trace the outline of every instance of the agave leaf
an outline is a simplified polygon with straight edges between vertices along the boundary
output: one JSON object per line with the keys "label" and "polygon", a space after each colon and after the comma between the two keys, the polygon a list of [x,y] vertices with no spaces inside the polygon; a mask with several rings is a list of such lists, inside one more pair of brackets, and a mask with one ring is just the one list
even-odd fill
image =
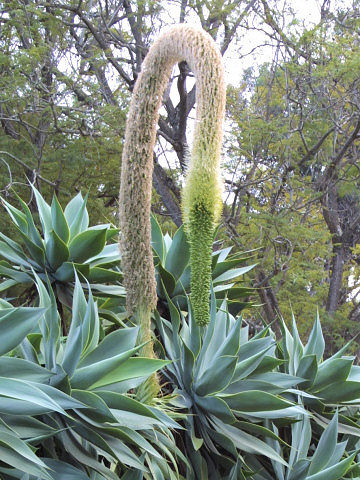
{"label": "agave leaf", "polygon": [[42,244],[40,248],[36,243],[35,243],[25,234],[20,230],[18,229],[19,233],[23,240],[25,244],[27,249],[35,262],[36,262],[38,266],[43,267],[45,266],[45,258],[44,247]]}
{"label": "agave leaf", "polygon": [[93,267],[101,265],[104,265],[116,262],[119,262],[120,258],[121,258],[118,243],[106,245],[105,246],[102,251],[98,254],[84,261],[89,264]]}
{"label": "agave leaf", "polygon": [[110,409],[115,409],[121,411],[121,410],[136,414],[136,415],[148,417],[157,421],[159,420],[157,415],[154,412],[154,410],[134,399],[129,396],[124,395],[100,389],[96,391],[96,395],[103,399],[104,401]]}
{"label": "agave leaf", "polygon": [[49,293],[37,275],[35,273],[36,286],[39,296],[39,306],[47,309],[39,324],[40,329],[42,333],[42,339],[44,343],[44,358],[46,367],[51,370],[55,368],[58,342],[60,337],[61,330],[59,314],[58,314],[55,296],[50,284],[49,287]]}
{"label": "agave leaf", "polygon": [[212,421],[217,430],[223,433],[228,436],[237,448],[243,451],[250,453],[255,453],[266,456],[271,459],[276,461],[283,465],[287,466],[286,461],[271,447],[261,440],[231,425],[227,425],[221,421],[213,418]]}
{"label": "agave leaf", "polygon": [[[295,406],[289,407],[278,410],[254,411],[250,413],[246,411],[237,411],[236,413],[241,416],[245,418],[251,419],[253,421],[258,418],[261,419],[272,419],[276,420],[283,419],[289,419],[299,417],[299,415],[310,415],[300,404]],[[288,423],[288,421],[285,422]]]}
{"label": "agave leaf", "polygon": [[[296,448],[291,448],[290,452],[289,461],[289,465],[291,468],[294,464],[294,471],[297,464],[296,469],[300,469],[300,465],[299,461],[306,459],[310,445],[311,441],[311,429],[310,420],[308,416],[301,416],[297,422],[291,425],[292,445]],[[302,466],[301,468],[303,469],[306,467]],[[304,466],[304,463],[300,464]],[[308,461],[307,464],[308,467]]]}
{"label": "agave leaf", "polygon": [[79,416],[83,418],[87,419],[87,421],[91,420],[94,424],[102,425],[116,422],[116,420],[105,401],[98,395],[96,393],[84,390],[72,389],[71,392],[73,398],[74,398],[86,406],[86,408],[80,409],[76,411]]}
{"label": "agave leaf", "polygon": [[304,355],[316,354],[317,360],[319,363],[324,353],[325,343],[324,338],[322,332],[319,316],[319,312],[317,312],[317,316],[315,321],[306,346],[304,350]]}
{"label": "agave leaf", "polygon": [[215,278],[213,280],[214,285],[223,282],[229,281],[239,277],[243,275],[253,269],[256,265],[255,264],[253,265],[247,266],[234,269],[227,271]]}
{"label": "agave leaf", "polygon": [[0,309],[14,308],[13,307],[13,305],[5,300],[4,299],[0,299]]}
{"label": "agave leaf", "polygon": [[0,386],[0,395],[3,395],[13,399],[17,399],[32,403],[37,406],[43,407],[49,411],[55,411],[67,415],[63,408],[54,400],[41,390],[42,385],[40,384],[27,382],[19,379],[14,379],[1,377]]}
{"label": "agave leaf", "polygon": [[197,359],[195,374],[196,378],[200,374],[201,368],[206,362],[205,357],[207,356],[208,348],[209,344],[210,344],[213,337],[216,324],[216,300],[214,292],[211,285],[210,298],[210,319],[209,324],[205,327],[204,332],[205,332],[202,339],[202,347]]}
{"label": "agave leaf", "polygon": [[106,235],[107,227],[100,230],[88,230],[81,232],[74,237],[72,239],[69,245],[70,256],[70,260],[80,263],[91,257],[93,257],[98,254],[102,251],[105,245],[106,239]]}
{"label": "agave leaf", "polygon": [[39,192],[33,185],[31,185],[35,198],[37,205],[39,216],[43,231],[44,235],[45,242],[48,242],[50,232],[53,228],[52,223],[51,213],[51,209]]}
{"label": "agave leaf", "polygon": [[122,463],[126,465],[144,470],[147,468],[142,464],[131,450],[131,449],[117,439],[112,437],[100,434],[93,428],[88,428],[84,423],[77,426],[75,431],[84,439],[98,448],[101,452],[105,452],[113,458],[118,460]]}
{"label": "agave leaf", "polygon": [[7,353],[20,344],[21,342],[26,336],[38,323],[46,309],[42,308],[26,307],[18,307],[11,309],[4,309],[0,310],[0,336],[2,340],[0,344],[0,355]]}
{"label": "agave leaf", "polygon": [[96,348],[84,356],[79,363],[79,367],[85,367],[126,352],[127,351],[132,349],[135,347],[136,341],[138,335],[139,327],[125,327],[127,328],[120,329],[108,334]]}
{"label": "agave leaf", "polygon": [[356,453],[353,453],[352,455],[333,466],[324,469],[317,473],[307,476],[305,480],[338,480],[342,479],[345,474],[349,469],[355,457]]}
{"label": "agave leaf", "polygon": [[[242,379],[248,376],[255,371],[266,354],[272,347],[273,345],[268,342],[263,342],[261,345],[266,347],[261,350],[257,352],[257,348],[251,349],[251,345],[250,347],[250,351],[258,353],[252,354],[249,353],[249,358],[244,357],[243,353],[241,350],[245,350],[246,343],[243,347],[240,347],[240,351],[241,355],[242,360],[239,360],[236,366],[233,378],[234,382]],[[258,347],[258,345],[254,345],[254,347]],[[249,351],[247,347],[246,349],[248,351]],[[250,344],[251,342],[247,342]],[[265,346],[267,343],[267,347]]]}
{"label": "agave leaf", "polygon": [[[90,387],[95,384],[105,385],[108,383],[114,383],[121,380],[117,379],[115,371],[118,372],[120,366],[124,363],[136,352],[144,345],[141,345],[114,356],[108,358],[102,359],[95,363],[82,367],[78,367],[71,378],[71,383],[74,388],[78,388],[85,389]],[[106,376],[107,380],[104,380]]]}
{"label": "agave leaf", "polygon": [[1,197],[0,196],[1,202],[7,211],[12,220],[19,230],[26,235],[28,234],[28,224],[27,219],[25,214],[16,208],[14,207]]}
{"label": "agave leaf", "polygon": [[[167,457],[171,460],[174,466],[178,462],[179,458],[185,465],[189,467],[189,462],[186,456],[182,452],[176,445],[175,439],[170,431],[156,431],[146,431],[145,433],[146,437],[154,443],[159,446],[160,451],[165,453]],[[175,428],[179,428],[179,425],[174,425]],[[174,455],[172,457],[171,453]]]}
{"label": "agave leaf", "polygon": [[[348,417],[343,415],[339,415],[338,433],[350,435],[357,437],[360,437],[360,426],[355,422]],[[332,416],[327,415],[328,418],[317,413],[314,413],[314,419],[321,427],[325,429],[330,422]]]}
{"label": "agave leaf", "polygon": [[[349,375],[347,378],[348,380],[355,381],[360,381],[360,366],[356,365],[352,365]],[[325,361],[324,363],[326,363]]]}
{"label": "agave leaf", "polygon": [[76,468],[68,463],[63,462],[59,460],[48,458],[43,458],[42,460],[49,469],[54,480],[89,480],[89,477],[83,471]]}
{"label": "agave leaf", "polygon": [[194,315],[191,303],[187,297],[188,309],[188,324],[186,321],[181,311],[181,326],[180,336],[182,341],[188,348],[193,354],[195,359],[198,355],[200,350],[201,344],[201,326],[197,325],[194,319]]}
{"label": "agave leaf", "polygon": [[281,438],[279,436],[278,432],[274,432],[268,428],[262,425],[257,424],[244,421],[238,421],[233,425],[236,427],[246,432],[254,434],[258,436],[260,435],[264,437],[270,438],[277,441],[278,442],[287,445],[285,441]]}
{"label": "agave leaf", "polygon": [[[172,323],[160,317],[160,315],[156,309],[154,315],[157,327],[158,328],[167,353],[168,358],[170,358],[173,362],[179,359],[180,355],[180,336],[176,337],[173,332],[174,328]],[[173,341],[175,337],[175,342]]]}
{"label": "agave leaf", "polygon": [[[146,473],[148,470],[145,466],[140,460],[138,456],[124,443],[120,441],[114,436],[109,435],[109,436],[105,435],[102,437],[106,438],[107,442],[112,449],[115,453],[117,459],[122,463],[130,467],[136,468],[141,470]],[[91,431],[90,438],[91,438],[92,433]]]}
{"label": "agave leaf", "polygon": [[134,358],[128,358],[140,349],[143,345],[137,347],[117,356],[76,370],[71,382],[74,388],[87,388],[91,389],[100,388],[110,384],[119,382],[132,378],[148,376],[169,363],[168,361],[138,357]]}
{"label": "agave leaf", "polygon": [[[271,459],[271,463],[275,474],[278,480],[285,480],[285,469],[283,464],[275,460]],[[269,446],[273,448],[273,450],[277,452],[282,459],[283,457],[283,451],[282,447],[278,441],[273,438],[269,437],[266,437],[265,441]],[[266,421],[266,425],[270,428],[270,425],[273,429],[275,434],[278,434],[278,430],[276,426],[275,425],[270,423],[270,421]]]}
{"label": "agave leaf", "polygon": [[81,356],[89,334],[88,325],[85,321],[85,318],[88,306],[84,293],[77,275],[76,274],[72,308],[72,320],[67,339],[63,357],[62,366],[71,378],[73,374]]}
{"label": "agave leaf", "polygon": [[18,284],[18,281],[11,279],[7,279],[0,283],[0,292],[5,291],[14,286]]}
{"label": "agave leaf", "polygon": [[313,475],[325,469],[334,453],[336,445],[337,437],[338,411],[336,411],[331,421],[321,436],[317,447],[311,461],[310,467],[308,473],[309,476]]}
{"label": "agave leaf", "polygon": [[39,232],[35,225],[32,214],[28,206],[27,205],[14,190],[13,192],[21,206],[24,213],[25,213],[26,219],[28,226],[28,235],[31,240],[39,247],[43,249],[44,247],[43,241]]}
{"label": "agave leaf", "polygon": [[165,259],[165,249],[164,240],[160,225],[159,224],[155,216],[151,214],[151,241],[152,247],[154,251],[159,258],[161,263],[163,264]]}
{"label": "agave leaf", "polygon": [[8,263],[4,261],[0,261],[0,275],[3,276],[8,277],[16,281],[16,283],[32,283],[32,278],[26,273],[18,269],[14,268]]}
{"label": "agave leaf", "polygon": [[172,243],[172,239],[168,233],[166,233],[163,238],[164,238],[165,252],[165,259],[167,254],[167,253],[170,248]]}
{"label": "agave leaf", "polygon": [[122,273],[114,270],[111,270],[107,268],[95,267],[91,267],[89,272],[88,279],[91,283],[114,283],[120,281],[122,281],[123,276]]}
{"label": "agave leaf", "polygon": [[292,407],[294,404],[284,399],[264,391],[255,391],[246,391],[233,394],[221,395],[232,410],[248,412],[251,414],[252,412],[281,410],[287,408]]}
{"label": "agave leaf", "polygon": [[99,320],[97,307],[97,303],[94,301],[92,293],[89,287],[88,301],[84,318],[82,325],[83,335],[83,346],[81,356],[84,356],[94,350],[98,344],[99,340]]}
{"label": "agave leaf", "polygon": [[89,218],[88,213],[86,208],[87,194],[83,200],[83,198],[80,191],[68,204],[65,208],[64,215],[70,230],[70,238],[73,238],[81,232],[85,231],[88,227],[89,222]]}
{"label": "agave leaf", "polygon": [[236,258],[230,258],[232,259],[222,261],[218,260],[215,266],[214,266],[212,274],[213,278],[216,278],[228,271],[238,266],[242,261],[242,259]]}
{"label": "agave leaf", "polygon": [[309,465],[309,460],[305,459],[300,459],[302,460],[297,461],[294,466],[291,470],[289,474],[288,480],[306,480],[307,476],[307,473]]}
{"label": "agave leaf", "polygon": [[143,480],[143,472],[140,470],[128,470],[121,478],[121,480]]}
{"label": "agave leaf", "polygon": [[183,225],[176,232],[174,236],[170,247],[167,253],[165,263],[165,269],[172,274],[176,281],[178,280],[187,266],[189,262],[190,258],[190,247],[185,234]]}
{"label": "agave leaf", "polygon": [[[140,434],[136,431],[124,426],[115,428],[116,427],[105,426],[100,429],[101,433],[111,446],[112,444],[111,438],[114,440],[118,439],[128,444],[133,445],[142,449],[147,452],[154,457],[162,458],[161,454]],[[144,468],[142,464],[142,469]]]}
{"label": "agave leaf", "polygon": [[193,371],[195,362],[195,358],[194,354],[187,346],[183,341],[183,347],[181,350],[181,360],[182,378],[183,388],[188,392],[192,387],[194,376]]}
{"label": "agave leaf", "polygon": [[81,273],[86,278],[88,278],[90,271],[90,266],[86,264],[77,263],[69,262],[64,262],[56,271],[53,275],[55,279],[61,282],[67,282],[75,280],[75,272]]}
{"label": "agave leaf", "polygon": [[360,382],[348,381],[336,382],[326,387],[317,393],[318,397],[327,403],[335,404],[347,402],[355,401],[356,404],[360,404]]}
{"label": "agave leaf", "polygon": [[71,432],[66,430],[61,433],[62,440],[67,451],[76,461],[99,473],[104,476],[108,480],[118,480],[118,478],[113,471],[106,467],[94,457],[93,452],[86,449],[75,437]]}
{"label": "agave leaf", "polygon": [[52,201],[51,207],[51,211],[52,223],[53,229],[59,238],[66,244],[68,243],[70,236],[70,232],[69,227],[62,209],[55,194],[54,194]]}
{"label": "agave leaf", "polygon": [[161,285],[162,286],[164,290],[163,295],[172,295],[174,291],[176,283],[176,281],[173,275],[162,266],[162,264],[157,265],[157,269],[159,273],[159,286]]}
{"label": "agave leaf", "polygon": [[68,261],[70,254],[70,252],[67,246],[54,230],[51,230],[48,235],[48,239],[46,243],[46,257],[51,267],[55,272],[63,263]]}
{"label": "agave leaf", "polygon": [[177,304],[174,299],[176,297],[184,297],[186,292],[189,292],[190,287],[190,283],[191,271],[190,266],[187,266],[184,270],[180,278],[177,280],[175,288],[172,294],[173,296],[173,301]]}
{"label": "agave leaf", "polygon": [[327,465],[327,468],[337,464],[338,463],[339,463],[345,452],[345,450],[347,445],[347,441],[343,441],[345,442],[338,443],[335,447],[334,452]]}
{"label": "agave leaf", "polygon": [[[5,258],[12,263],[17,265],[21,265],[31,269],[32,266],[27,259],[23,251],[19,245],[14,242],[9,242],[9,239],[0,233],[1,238],[5,237],[6,241],[0,241],[0,255]],[[15,243],[15,249],[14,245]]]}
{"label": "agave leaf", "polygon": [[216,259],[217,263],[221,263],[225,261],[233,248],[233,246],[232,246],[216,251],[213,255]]}
{"label": "agave leaf", "polygon": [[344,381],[348,378],[353,362],[352,358],[335,358],[328,362],[324,365],[323,363],[319,365],[316,377],[312,386],[311,391],[317,392],[323,388],[328,386],[335,382]]}
{"label": "agave leaf", "polygon": [[201,408],[207,413],[212,414],[214,417],[219,419],[228,424],[235,423],[236,419],[231,410],[227,404],[224,400],[218,397],[213,396],[209,396],[201,397],[195,394],[193,395],[197,405]]}
{"label": "agave leaf", "polygon": [[303,379],[297,376],[293,376],[285,373],[279,372],[267,372],[262,374],[256,374],[251,376],[251,380],[259,380],[268,382],[272,384],[280,387],[284,389],[292,388],[295,385],[303,381]]}
{"label": "agave leaf", "polygon": [[304,355],[301,359],[298,366],[296,373],[297,376],[306,379],[306,383],[302,384],[303,388],[310,387],[313,383],[317,375],[318,371],[318,364],[316,354],[309,355]]}
{"label": "agave leaf", "polygon": [[166,292],[166,299],[167,299],[170,312],[172,329],[173,339],[173,346],[175,350],[176,354],[176,359],[180,359],[180,345],[181,341],[180,341],[178,332],[181,324],[179,311],[178,310],[170,299],[170,298]]}
{"label": "agave leaf", "polygon": [[2,415],[2,419],[16,434],[19,438],[26,439],[32,442],[36,439],[43,437],[53,436],[57,431],[57,430],[35,418],[29,416],[21,415],[23,416],[11,415]]}
{"label": "agave leaf", "polygon": [[246,391],[257,390],[265,391],[268,393],[277,394],[281,394],[284,390],[284,388],[277,385],[259,380],[253,380],[251,376],[250,378],[240,380],[233,382],[225,388],[222,392],[224,394],[234,394]]}
{"label": "agave leaf", "polygon": [[[92,290],[93,291],[102,294],[98,296],[116,297],[121,301],[118,297],[125,297],[126,293],[126,292],[123,286],[119,285],[112,285],[94,284],[90,284],[89,286]],[[125,302],[122,303],[125,304]]]}
{"label": "agave leaf", "polygon": [[47,472],[47,468],[40,458],[38,458],[27,444],[16,436],[1,430],[0,435],[0,458],[4,463],[17,468],[28,474],[33,475],[40,476],[45,479],[51,480],[52,479],[51,475]]}
{"label": "agave leaf", "polygon": [[16,416],[20,416],[21,419],[25,415],[39,415],[48,413],[54,410],[48,406],[43,405],[35,402],[31,402],[27,400],[16,399],[11,396],[0,396],[0,414],[6,414]]}
{"label": "agave leaf", "polygon": [[210,334],[205,336],[203,342],[202,351],[197,363],[196,375],[197,377],[201,376],[210,369],[213,369],[217,358],[221,356],[232,356],[236,355],[239,349],[241,321],[241,317],[234,325],[232,331],[228,334],[227,330],[228,314],[225,302],[217,313],[215,317],[210,320],[210,324],[207,328]]}
{"label": "agave leaf", "polygon": [[89,292],[89,297],[87,302],[77,275],[76,275],[74,292],[73,296],[72,313],[72,321],[67,340],[64,354],[63,367],[71,376],[80,358],[91,351],[97,346],[99,338],[99,320],[98,316],[97,305],[94,301],[90,287],[88,288]]}
{"label": "agave leaf", "polygon": [[50,371],[34,363],[20,358],[12,357],[0,357],[0,377],[14,378],[32,381],[35,382],[46,382],[55,374]]}
{"label": "agave leaf", "polygon": [[225,356],[217,356],[209,366],[209,367],[199,379],[197,379],[194,385],[194,390],[197,395],[203,396],[213,394],[217,392],[221,392],[230,382],[233,376],[237,361],[237,357],[227,355]]}

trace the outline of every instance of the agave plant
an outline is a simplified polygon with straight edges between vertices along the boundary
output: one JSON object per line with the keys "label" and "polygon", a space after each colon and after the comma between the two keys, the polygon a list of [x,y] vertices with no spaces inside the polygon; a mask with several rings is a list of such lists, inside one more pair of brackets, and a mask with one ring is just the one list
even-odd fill
{"label": "agave plant", "polygon": [[[103,295],[125,295],[122,287],[115,283],[123,277],[118,267],[120,258],[117,243],[106,244],[107,241],[116,235],[119,231],[110,224],[106,224],[89,227],[89,218],[86,206],[87,197],[83,198],[79,192],[67,205],[63,211],[55,195],[50,206],[36,188],[32,186],[41,226],[41,233],[38,229],[28,206],[19,196],[15,194],[20,206],[20,210],[1,198],[2,203],[9,215],[17,230],[25,248],[17,242],[0,232],[0,256],[4,259],[0,263],[0,276],[6,279],[0,284],[0,292],[21,284],[33,285],[35,272],[45,282],[47,277],[53,286],[57,288],[59,299],[70,306],[72,302],[72,287],[75,270],[92,285],[93,290]],[[108,281],[114,283],[111,287],[107,286]]]}
{"label": "agave plant", "polygon": [[[282,323],[283,337],[278,350],[279,357],[286,361],[279,367],[283,372],[303,378],[296,388],[288,391],[291,400],[296,401],[312,414],[300,415],[285,435],[285,440],[291,445],[291,449],[277,444],[278,454],[286,461],[288,465],[282,465],[273,461],[268,461],[263,458],[246,457],[246,461],[254,473],[254,480],[331,480],[341,480],[348,471],[354,472],[360,468],[352,463],[357,455],[360,433],[358,407],[360,403],[360,384],[359,367],[354,365],[354,358],[344,356],[346,349],[350,346],[351,342],[330,358],[323,360],[325,343],[318,314],[306,345],[300,339],[294,317],[292,323],[292,332]],[[266,426],[276,434],[278,430],[274,422],[268,421]],[[342,435],[342,441],[337,444],[338,434]],[[315,441],[318,447],[312,446]],[[274,440],[268,440],[272,445]],[[338,407],[334,413],[334,406]],[[321,435],[321,428],[325,428]]]}
{"label": "agave plant", "polygon": [[[151,216],[151,225],[152,244],[157,282],[157,291],[159,300],[167,306],[167,294],[173,303],[183,310],[187,309],[187,297],[190,293],[190,246],[188,238],[182,225],[175,233],[172,239],[167,232],[164,236],[156,217]],[[231,255],[231,247],[216,250],[216,243],[212,256],[211,276],[218,307],[220,307],[223,299],[227,298],[227,305],[230,313],[235,316],[252,304],[246,299],[254,293],[253,289],[242,285],[238,279],[255,267],[255,265],[244,265],[244,263],[253,257],[253,252],[239,252]]]}
{"label": "agave plant", "polygon": [[235,319],[228,311],[226,301],[217,310],[214,292],[212,294],[210,324],[204,328],[195,324],[190,302],[187,319],[178,311],[169,297],[168,299],[171,315],[171,323],[157,315],[157,322],[167,357],[173,362],[165,368],[165,376],[177,397],[176,404],[185,408],[188,413],[186,437],[184,441],[184,447],[192,461],[193,471],[188,478],[221,478],[211,476],[234,469],[234,478],[244,478],[239,462],[239,452],[264,455],[280,463],[285,463],[274,447],[263,441],[268,437],[282,442],[275,433],[261,424],[265,419],[294,419],[305,412],[303,408],[287,398],[284,394],[301,382],[302,378],[275,370],[276,366],[283,362],[274,358],[276,344],[273,336],[267,328],[251,339],[248,335],[248,327],[242,327],[242,318]]}
{"label": "agave plant", "polygon": [[[247,327],[241,327],[241,318],[236,319],[229,313],[225,300],[217,310],[214,292],[212,294],[210,324],[205,328],[197,326],[193,320],[190,301],[187,318],[177,310],[172,301],[168,298],[171,315],[171,322],[155,314],[166,357],[173,361],[164,369],[169,389],[177,395],[176,404],[188,413],[183,447],[191,461],[192,469],[188,474],[188,479],[225,479],[232,480],[250,478],[256,480],[338,480],[350,469],[354,469],[356,446],[360,433],[356,415],[343,406],[345,397],[347,405],[358,405],[360,393],[355,379],[360,369],[352,364],[353,358],[345,360],[351,374],[343,383],[344,392],[338,391],[326,405],[319,394],[325,390],[327,399],[333,383],[344,379],[344,362],[334,362],[335,358],[342,358],[342,351],[334,358],[322,362],[323,342],[319,318],[315,323],[307,344],[301,352],[295,321],[293,337],[284,325],[284,340],[280,346],[276,344],[274,336],[268,327],[250,339]],[[320,365],[320,373],[310,385],[303,367],[305,360],[309,366],[315,357]],[[338,432],[351,438],[345,453],[346,438],[337,445]],[[334,411],[334,404],[339,407],[339,417]],[[352,396],[345,395],[353,387]],[[315,420],[311,429],[311,417]]]}
{"label": "agave plant", "polygon": [[138,327],[124,328],[110,334],[101,340],[98,312],[90,290],[88,302],[77,276],[74,290],[71,326],[67,337],[61,337],[60,320],[53,291],[49,284],[47,288],[35,273],[39,297],[39,307],[14,307],[6,301],[0,301],[0,335],[3,340],[0,347],[0,471],[3,479],[42,478],[47,480],[69,478],[80,480],[90,478],[116,480],[124,473],[135,469],[148,479],[153,478],[152,470],[160,470],[167,479],[177,478],[174,457],[183,458],[175,445],[169,427],[176,428],[176,423],[158,409],[141,404],[128,392],[168,362],[157,359],[146,359],[135,355],[142,346],[136,346]]}
{"label": "agave plant", "polygon": [[[311,444],[313,440],[311,425],[309,416],[304,416],[291,426],[292,441],[287,466],[273,461],[270,471],[265,468],[263,463],[259,459],[249,456],[245,458],[247,465],[252,469],[253,473],[252,478],[256,480],[336,480],[343,479],[347,472],[355,470],[359,465],[352,465],[358,451],[346,451],[348,440],[338,443],[338,412],[336,411],[332,419],[321,435],[316,448],[312,448]],[[278,449],[279,454],[285,457],[284,452],[285,449],[279,446]]]}
{"label": "agave plant", "polygon": [[308,393],[303,400],[305,405],[313,409],[319,414],[326,414],[327,410],[334,404],[349,405],[358,405],[360,401],[360,367],[354,364],[354,357],[344,355],[353,341],[348,342],[344,347],[328,359],[323,359],[325,344],[318,313],[306,345],[303,345],[297,330],[295,318],[292,323],[292,334],[283,323],[283,338],[279,348],[279,354],[286,360],[285,367],[287,373],[305,378],[300,388]]}

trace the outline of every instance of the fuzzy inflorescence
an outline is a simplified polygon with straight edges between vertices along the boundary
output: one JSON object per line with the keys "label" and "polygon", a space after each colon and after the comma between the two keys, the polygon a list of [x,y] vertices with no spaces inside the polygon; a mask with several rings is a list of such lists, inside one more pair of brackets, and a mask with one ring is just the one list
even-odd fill
{"label": "fuzzy inflorescence", "polygon": [[175,63],[186,60],[196,77],[196,123],[190,164],[183,195],[183,216],[191,247],[192,296],[196,321],[201,324],[208,322],[208,302],[210,281],[211,249],[213,232],[221,211],[220,153],[222,137],[222,127],[225,105],[225,87],[221,55],[210,35],[200,29],[183,24],[172,27],[168,32],[160,36],[151,48],[143,63],[142,69],[135,86],[128,116],[123,153],[120,194],[120,245],[125,286],[127,290],[127,307],[129,312],[134,312],[141,305],[148,305],[153,309],[156,305],[156,287],[151,247],[150,215],[153,161],[153,150],[156,137],[156,126],[163,93],[167,85],[171,70]]}

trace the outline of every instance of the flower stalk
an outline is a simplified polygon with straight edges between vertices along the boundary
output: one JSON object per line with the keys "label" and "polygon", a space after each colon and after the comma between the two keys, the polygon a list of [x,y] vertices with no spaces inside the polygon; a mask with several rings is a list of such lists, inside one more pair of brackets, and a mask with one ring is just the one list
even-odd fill
{"label": "flower stalk", "polygon": [[211,266],[211,250],[215,225],[221,212],[220,154],[225,103],[225,86],[221,55],[211,36],[202,30],[185,24],[174,26],[160,36],[150,49],[144,61],[134,89],[128,116],[123,150],[120,195],[120,245],[125,286],[127,290],[127,308],[129,313],[137,316],[141,327],[150,333],[150,313],[156,306],[157,300],[155,275],[151,245],[151,233],[150,218],[154,144],[156,139],[156,128],[163,94],[168,83],[173,66],[180,61],[187,61],[196,78],[196,120],[191,158],[183,196],[183,217],[191,248],[191,291],[196,322],[206,324],[209,318],[209,294]]}

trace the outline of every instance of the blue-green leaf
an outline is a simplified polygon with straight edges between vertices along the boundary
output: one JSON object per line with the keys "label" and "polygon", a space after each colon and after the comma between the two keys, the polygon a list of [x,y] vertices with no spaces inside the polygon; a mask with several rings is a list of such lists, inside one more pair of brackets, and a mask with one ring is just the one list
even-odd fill
{"label": "blue-green leaf", "polygon": [[51,209],[52,225],[53,229],[61,240],[66,244],[68,243],[70,236],[70,230],[62,209],[55,194],[52,200]]}
{"label": "blue-green leaf", "polygon": [[103,249],[105,245],[107,228],[101,229],[87,230],[76,235],[71,241],[69,245],[70,255],[70,260],[81,263],[90,258],[100,253]]}

